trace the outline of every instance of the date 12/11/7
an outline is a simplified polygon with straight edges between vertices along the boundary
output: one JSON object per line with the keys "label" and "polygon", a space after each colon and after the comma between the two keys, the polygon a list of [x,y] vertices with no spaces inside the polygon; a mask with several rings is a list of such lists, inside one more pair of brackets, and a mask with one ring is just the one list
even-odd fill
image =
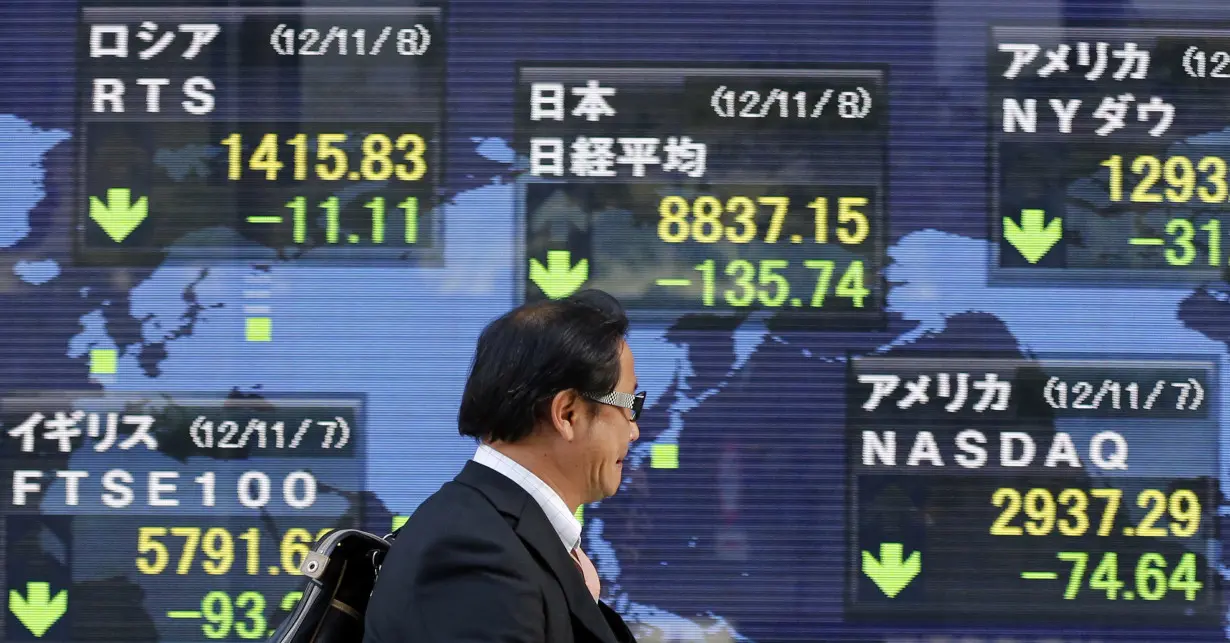
{"label": "date 12/11/7", "polygon": [[[388,218],[401,218],[403,222],[401,241],[405,246],[418,243],[419,213],[419,199],[415,196],[406,197],[394,203],[382,196],[376,196],[362,204],[370,221],[370,244],[381,245],[386,243],[389,222]],[[314,206],[324,215],[325,227],[324,242],[329,245],[342,243],[341,224],[342,206],[338,196],[330,196]],[[292,239],[295,244],[306,244],[308,237],[309,202],[305,196],[295,196],[283,206],[291,210]],[[245,218],[249,224],[283,224],[284,217],[276,215],[252,215]],[[350,243],[359,243],[360,235],[348,234],[345,239]]]}
{"label": "date 12/11/7", "polygon": [[[742,259],[733,260],[722,264],[712,259],[706,259],[693,268],[701,274],[701,302],[706,307],[718,305],[718,290],[726,305],[738,308],[747,307],[757,303],[771,309],[786,306],[816,308],[832,307],[834,298],[847,299],[852,308],[863,308],[870,291],[865,285],[865,268],[863,261],[853,260],[844,269],[834,260],[804,260],[801,267],[816,272],[814,286],[809,277],[807,287],[791,288],[791,280],[786,274],[791,268],[790,262],[783,259],[765,259],[754,262]],[[690,286],[693,281],[686,279],[657,279],[660,286]],[[791,296],[792,290],[811,292],[808,297]]]}

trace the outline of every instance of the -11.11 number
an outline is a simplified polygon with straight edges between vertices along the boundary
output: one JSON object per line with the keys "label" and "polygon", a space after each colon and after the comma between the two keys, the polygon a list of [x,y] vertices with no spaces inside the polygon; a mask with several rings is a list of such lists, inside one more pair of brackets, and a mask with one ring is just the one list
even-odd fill
{"label": "-11.11 number", "polygon": [[[725,303],[733,307],[747,307],[758,301],[766,307],[780,307],[790,301],[790,283],[786,276],[778,272],[789,268],[789,262],[785,260],[769,259],[753,262],[741,259],[730,261],[720,271],[730,278],[734,287],[723,289],[722,295]],[[862,261],[852,261],[837,281],[833,292],[836,296],[849,298],[854,308],[861,308],[870,292],[864,285],[864,266]],[[805,268],[818,271],[816,284],[811,296],[809,306],[813,308],[823,307],[837,268],[836,262],[829,260],[805,260],[803,264]],[[719,266],[713,259],[707,259],[694,267],[702,274],[702,303],[706,306],[716,306]],[[793,305],[802,306],[804,301],[796,300]]]}
{"label": "-11.11 number", "polygon": [[[319,203],[317,207],[324,211],[326,223],[325,240],[327,244],[338,244],[340,237],[340,202],[337,196],[332,196]],[[404,212],[404,232],[403,239],[405,244],[413,244],[417,243],[419,198],[411,196],[404,199],[394,206]],[[386,226],[386,199],[382,197],[374,197],[365,203],[364,207],[371,211],[371,241],[375,244],[384,243]],[[295,243],[305,243],[307,238],[307,199],[299,195],[286,203],[285,207],[292,210],[293,229],[292,238]]]}

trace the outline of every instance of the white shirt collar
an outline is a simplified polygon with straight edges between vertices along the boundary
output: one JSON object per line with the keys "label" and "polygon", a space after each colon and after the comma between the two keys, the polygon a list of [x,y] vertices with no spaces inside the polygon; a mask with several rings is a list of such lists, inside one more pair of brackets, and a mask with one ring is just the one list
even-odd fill
{"label": "white shirt collar", "polygon": [[504,475],[526,490],[542,508],[558,535],[566,550],[570,552],[580,544],[582,526],[558,494],[538,477],[523,466],[487,445],[483,444],[479,446],[472,460]]}

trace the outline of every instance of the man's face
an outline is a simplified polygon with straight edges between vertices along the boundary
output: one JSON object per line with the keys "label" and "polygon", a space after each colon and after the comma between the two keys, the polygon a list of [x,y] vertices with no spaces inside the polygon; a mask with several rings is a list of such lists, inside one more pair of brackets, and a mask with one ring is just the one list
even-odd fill
{"label": "man's face", "polygon": [[[630,419],[633,411],[611,405],[591,402],[596,411],[577,427],[577,438],[574,445],[580,456],[576,461],[585,470],[578,472],[585,476],[586,483],[583,503],[594,502],[614,495],[622,482],[623,463],[631,443],[639,437],[639,427]],[[633,394],[638,390],[634,359],[631,351],[626,342],[622,346],[620,358],[620,376],[614,391]]]}

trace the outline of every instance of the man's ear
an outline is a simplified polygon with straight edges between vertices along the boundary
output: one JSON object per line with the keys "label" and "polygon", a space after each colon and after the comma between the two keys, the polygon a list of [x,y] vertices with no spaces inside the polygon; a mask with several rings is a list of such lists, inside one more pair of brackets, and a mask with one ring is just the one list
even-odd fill
{"label": "man's ear", "polygon": [[584,402],[574,389],[568,389],[558,393],[552,398],[549,408],[549,417],[552,426],[557,433],[567,441],[571,442],[576,437],[576,423],[583,411]]}

